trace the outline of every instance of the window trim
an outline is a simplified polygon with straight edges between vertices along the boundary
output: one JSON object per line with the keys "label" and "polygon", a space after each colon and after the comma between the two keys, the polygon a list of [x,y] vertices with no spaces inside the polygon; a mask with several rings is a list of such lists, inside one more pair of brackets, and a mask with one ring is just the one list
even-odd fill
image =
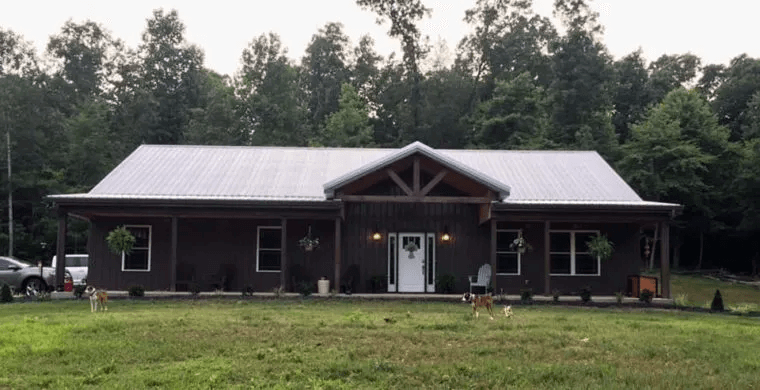
{"label": "window trim", "polygon": [[[599,236],[601,234],[600,230],[586,229],[581,229],[579,230],[550,230],[548,234],[557,233],[570,233],[570,273],[568,274],[560,273],[562,274],[550,273],[550,276],[566,276],[595,277],[601,276],[601,259],[597,257],[597,274],[578,274],[576,271],[576,262],[575,233],[595,233]],[[568,254],[565,252],[552,252],[550,248],[550,272],[551,270],[551,258],[552,254]],[[586,254],[589,252],[579,252],[582,254]]]}
{"label": "window trim", "polygon": [[[496,253],[497,259],[496,275],[515,276],[521,276],[521,262],[522,254],[516,251],[498,251],[498,244]],[[500,253],[509,254],[517,254],[517,273],[498,273],[498,256]],[[518,233],[518,236],[523,233],[523,229],[496,229],[497,237],[499,232],[514,232]]]}
{"label": "window trim", "polygon": [[[125,267],[126,257],[125,252],[121,254],[122,263],[121,272],[150,272],[152,263],[152,225],[123,225],[127,230],[130,228],[148,228],[148,248],[147,246],[148,254],[148,260],[147,269],[126,269]],[[133,247],[133,249],[145,249],[147,248],[141,247]],[[65,265],[65,258],[64,263]]]}
{"label": "window trim", "polygon": [[[259,258],[262,248],[260,248],[261,237],[260,235],[262,229],[279,230],[282,235],[282,226],[257,226],[256,249],[256,273],[277,273],[281,272],[281,269],[275,270],[259,270]],[[282,247],[276,249],[281,255],[280,261],[282,266]],[[276,251],[275,249],[265,248],[262,250],[269,251]],[[281,246],[283,245],[281,241]]]}

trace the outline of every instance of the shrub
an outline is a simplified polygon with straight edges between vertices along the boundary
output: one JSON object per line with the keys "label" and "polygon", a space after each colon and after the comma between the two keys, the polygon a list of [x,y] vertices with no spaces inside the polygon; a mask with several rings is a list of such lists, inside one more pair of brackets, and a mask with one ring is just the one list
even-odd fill
{"label": "shrub", "polygon": [[128,288],[128,295],[131,297],[143,297],[145,294],[145,289],[143,286],[139,285],[133,285]]}
{"label": "shrub", "polygon": [[531,288],[525,288],[520,290],[521,302],[525,304],[528,304],[532,302],[533,298],[533,292]]}
{"label": "shrub", "polygon": [[242,295],[243,297],[248,296],[253,296],[254,290],[253,286],[252,285],[248,285],[244,287],[242,291]]}
{"label": "shrub", "polygon": [[555,288],[552,292],[553,302],[558,303],[560,300],[561,293],[560,290],[556,289]]}
{"label": "shrub", "polygon": [[197,297],[200,294],[201,290],[201,286],[199,283],[195,282],[190,282],[188,285],[188,290],[191,294],[193,297]]}
{"label": "shrub", "polygon": [[624,297],[624,293],[622,292],[616,292],[615,295],[617,304],[622,304],[623,302]]}
{"label": "shrub", "polygon": [[284,288],[281,286],[279,286],[272,289],[275,298],[280,298],[285,292]]}
{"label": "shrub", "polygon": [[645,289],[640,293],[639,300],[640,301],[646,303],[651,303],[653,298],[654,294],[651,290],[647,289]]}
{"label": "shrub", "polygon": [[78,299],[81,299],[86,289],[86,286],[84,285],[77,285],[76,287],[75,285],[73,292],[74,296]]}
{"label": "shrub", "polygon": [[677,295],[674,300],[675,305],[683,307],[687,306],[688,302],[688,295],[684,293]]}
{"label": "shrub", "polygon": [[436,277],[435,288],[436,292],[447,294],[455,292],[455,282],[456,280],[453,274],[441,274]]}
{"label": "shrub", "polygon": [[719,290],[716,290],[716,291],[715,295],[711,304],[711,311],[717,311],[721,312],[724,311],[724,306],[721,294]]}
{"label": "shrub", "polygon": [[370,282],[370,288],[372,293],[383,292],[387,291],[386,282],[386,276],[382,275],[376,275],[371,277]]}
{"label": "shrub", "polygon": [[306,297],[310,296],[313,292],[314,288],[314,284],[306,281],[303,281],[298,284],[298,290],[301,295],[301,296]]}
{"label": "shrub", "polygon": [[583,303],[587,303],[591,302],[591,297],[592,299],[591,292],[591,288],[587,286],[580,290],[580,296]]}
{"label": "shrub", "polygon": [[0,289],[0,303],[8,303],[13,302],[13,296],[9,285],[4,283]]}

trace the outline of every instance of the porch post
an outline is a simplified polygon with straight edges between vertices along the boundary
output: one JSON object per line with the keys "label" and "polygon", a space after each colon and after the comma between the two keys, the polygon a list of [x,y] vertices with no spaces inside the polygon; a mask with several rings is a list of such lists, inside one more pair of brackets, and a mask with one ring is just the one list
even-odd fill
{"label": "porch post", "polygon": [[334,253],[335,261],[335,267],[334,284],[336,291],[340,292],[340,286],[341,264],[341,218],[335,218],[335,255]]}
{"label": "porch post", "polygon": [[544,224],[544,286],[545,284],[544,294],[548,296],[551,294],[550,277],[550,265],[551,267],[550,258],[550,232],[551,222],[547,220]]}
{"label": "porch post", "polygon": [[57,260],[57,266],[55,270],[55,287],[58,291],[63,289],[65,272],[65,253],[66,247],[67,225],[67,212],[60,209],[58,211],[58,228],[56,252]]}
{"label": "porch post", "polygon": [[671,298],[670,273],[670,246],[669,237],[670,227],[668,222],[661,222],[661,237],[660,235],[661,244],[661,294],[663,298]]}
{"label": "porch post", "polygon": [[287,291],[286,283],[287,279],[287,258],[288,260],[286,240],[287,236],[287,219],[282,217],[281,222],[281,258],[280,281],[280,286],[283,290]]}
{"label": "porch post", "polygon": [[171,219],[171,241],[170,270],[170,291],[176,291],[177,275],[177,253],[178,219],[175,215]]}
{"label": "porch post", "polygon": [[490,263],[492,271],[491,274],[491,285],[493,289],[493,293],[496,294],[498,290],[496,284],[497,264],[497,227],[496,220],[492,218],[490,226],[491,228],[490,256]]}

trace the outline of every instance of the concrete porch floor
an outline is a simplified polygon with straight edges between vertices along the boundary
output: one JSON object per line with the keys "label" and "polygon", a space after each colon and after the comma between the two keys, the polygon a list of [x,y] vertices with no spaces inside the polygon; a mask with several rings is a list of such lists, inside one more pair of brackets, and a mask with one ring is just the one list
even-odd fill
{"label": "concrete porch floor", "polygon": [[[311,297],[322,299],[329,299],[386,300],[429,301],[461,301],[462,294],[390,293],[352,294],[321,294],[313,293]],[[144,298],[165,299],[186,299],[192,296],[189,292],[146,291]],[[207,298],[217,297],[230,299],[242,297],[240,292],[201,292],[198,297]],[[615,296],[592,295],[592,302],[599,303],[613,304],[617,301]],[[73,292],[55,292],[50,296],[54,299],[74,299]],[[108,291],[109,298],[125,299],[129,297],[127,291]],[[501,298],[511,302],[520,301],[520,295],[493,295],[496,302]],[[577,296],[560,296],[559,301],[565,303],[581,302],[581,298]],[[553,301],[553,296],[533,295],[534,302],[547,303]],[[271,292],[255,292],[252,297],[267,299],[275,298],[275,294]],[[673,303],[673,299],[659,298],[653,298],[652,304],[668,305]],[[624,297],[622,302],[627,304],[640,302],[638,298]],[[301,297],[299,293],[283,293],[282,297],[290,299]]]}

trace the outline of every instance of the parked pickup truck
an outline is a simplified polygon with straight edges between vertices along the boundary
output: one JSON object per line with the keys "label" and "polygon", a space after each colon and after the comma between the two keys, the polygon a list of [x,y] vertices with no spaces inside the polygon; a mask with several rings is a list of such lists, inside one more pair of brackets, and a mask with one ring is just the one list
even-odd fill
{"label": "parked pickup truck", "polygon": [[[70,273],[72,277],[74,285],[86,285],[87,282],[89,254],[67,254],[65,267]],[[57,256],[54,256],[52,260],[51,267],[56,269],[57,263]]]}

